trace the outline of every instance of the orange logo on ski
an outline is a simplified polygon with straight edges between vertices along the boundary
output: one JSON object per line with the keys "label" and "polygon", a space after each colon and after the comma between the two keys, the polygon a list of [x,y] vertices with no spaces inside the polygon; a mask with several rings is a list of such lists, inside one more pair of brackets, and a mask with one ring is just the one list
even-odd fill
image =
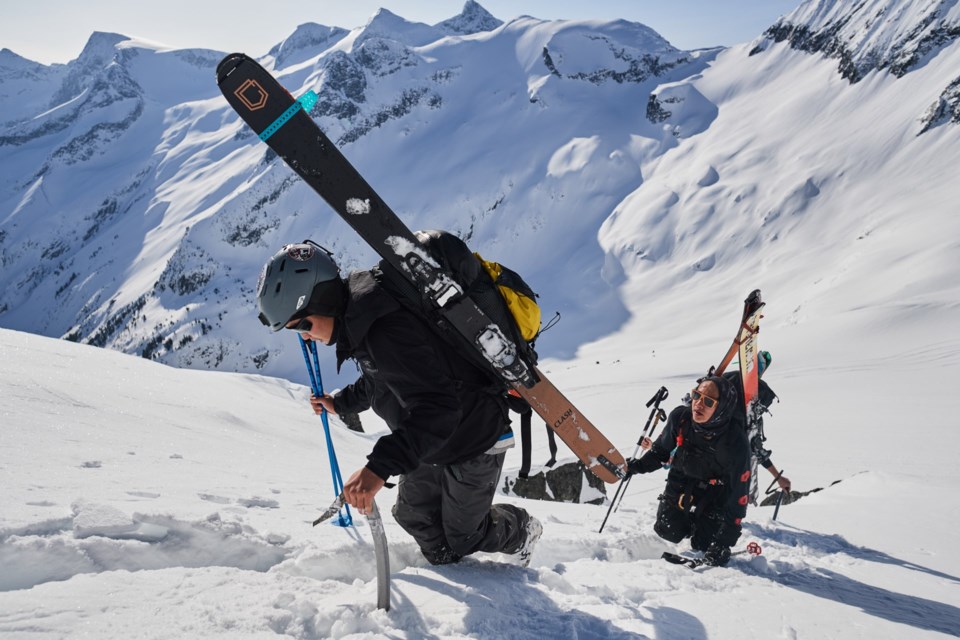
{"label": "orange logo on ski", "polygon": [[266,105],[268,94],[256,80],[247,79],[234,91],[234,95],[251,111],[255,111],[264,108]]}

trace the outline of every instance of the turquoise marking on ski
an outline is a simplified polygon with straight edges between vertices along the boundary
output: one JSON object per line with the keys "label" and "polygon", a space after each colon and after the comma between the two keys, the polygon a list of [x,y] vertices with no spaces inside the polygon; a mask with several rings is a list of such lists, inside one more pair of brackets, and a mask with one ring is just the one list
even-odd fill
{"label": "turquoise marking on ski", "polygon": [[310,90],[302,96],[261,133],[259,135],[260,140],[265,142],[273,135],[299,111],[302,109],[307,112],[311,110],[318,100],[317,94],[314,91]]}

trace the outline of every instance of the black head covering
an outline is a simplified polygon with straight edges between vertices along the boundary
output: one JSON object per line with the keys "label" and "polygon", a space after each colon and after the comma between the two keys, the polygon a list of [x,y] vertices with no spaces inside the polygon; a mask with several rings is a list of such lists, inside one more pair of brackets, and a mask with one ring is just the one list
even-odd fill
{"label": "black head covering", "polygon": [[693,422],[694,428],[713,432],[725,428],[739,406],[738,397],[736,386],[722,376],[708,376],[699,382],[711,382],[717,387],[719,394],[719,403],[713,415],[707,422],[700,424]]}

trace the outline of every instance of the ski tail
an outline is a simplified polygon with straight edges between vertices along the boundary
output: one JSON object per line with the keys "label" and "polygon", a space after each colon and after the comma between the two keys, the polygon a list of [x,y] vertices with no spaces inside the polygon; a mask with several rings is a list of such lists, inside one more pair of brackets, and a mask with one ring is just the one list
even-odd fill
{"label": "ski tail", "polygon": [[722,375],[733,358],[739,351],[743,330],[749,319],[763,307],[760,289],[754,289],[745,300],[740,326],[730,347],[719,365],[710,370],[710,375]]}

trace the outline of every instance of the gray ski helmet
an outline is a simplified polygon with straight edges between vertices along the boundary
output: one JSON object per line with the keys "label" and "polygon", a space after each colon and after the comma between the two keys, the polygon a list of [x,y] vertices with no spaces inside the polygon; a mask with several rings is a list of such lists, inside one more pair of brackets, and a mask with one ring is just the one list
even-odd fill
{"label": "gray ski helmet", "polygon": [[309,240],[302,243],[286,245],[264,265],[257,287],[257,298],[261,322],[275,332],[282,329],[295,318],[313,314],[336,317],[343,312],[346,290],[337,266],[328,250]]}

